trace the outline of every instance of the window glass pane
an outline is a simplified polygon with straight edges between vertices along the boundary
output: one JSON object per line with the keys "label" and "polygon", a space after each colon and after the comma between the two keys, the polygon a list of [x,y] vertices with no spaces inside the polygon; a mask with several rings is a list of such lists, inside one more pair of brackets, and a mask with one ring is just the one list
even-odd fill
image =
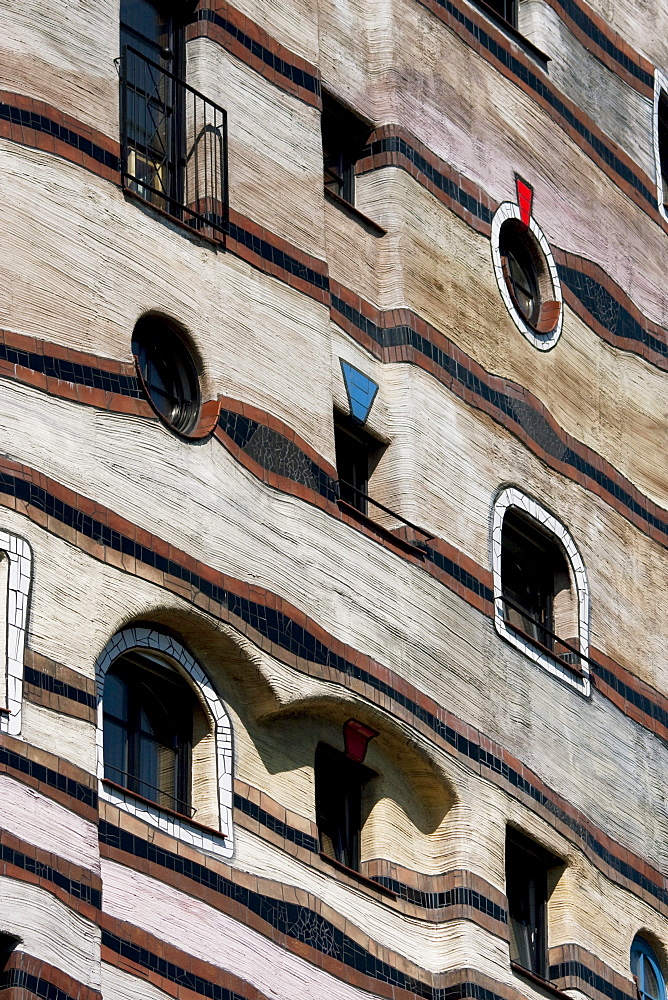
{"label": "window glass pane", "polygon": [[641,979],[641,974],[640,961],[641,957],[639,951],[634,948],[631,952],[631,968],[632,974],[638,979],[639,983]]}
{"label": "window glass pane", "polygon": [[126,728],[105,716],[103,733],[104,745],[105,776],[110,780],[122,785],[126,784],[128,767],[127,754],[127,735]]}
{"label": "window glass pane", "polygon": [[128,697],[127,686],[124,680],[115,673],[108,673],[105,681],[104,690],[104,710],[105,714],[112,716],[118,720],[127,721],[128,703]]}
{"label": "window glass pane", "polygon": [[643,991],[655,1000],[659,1000],[660,993],[659,990],[659,985],[656,972],[650,959],[644,955],[643,968],[643,983],[642,985]]}
{"label": "window glass pane", "polygon": [[139,734],[136,739],[137,755],[136,765],[137,789],[139,794],[156,801],[159,790],[158,779],[158,748],[155,742],[148,737]]}

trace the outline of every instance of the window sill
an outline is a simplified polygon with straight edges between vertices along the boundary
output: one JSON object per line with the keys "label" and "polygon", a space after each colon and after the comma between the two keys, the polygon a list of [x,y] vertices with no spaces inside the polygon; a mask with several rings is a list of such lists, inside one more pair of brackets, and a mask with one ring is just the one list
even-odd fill
{"label": "window sill", "polygon": [[361,212],[353,205],[335,193],[324,187],[324,192],[325,198],[335,205],[378,237],[385,236],[387,231],[384,228]]}
{"label": "window sill", "polygon": [[154,213],[159,217],[183,231],[185,235],[189,235],[196,240],[201,240],[211,248],[217,250],[225,250],[226,235],[221,232],[218,238],[211,237],[187,224],[187,223],[154,204],[123,184],[123,194],[126,199],[135,201],[149,214]]}
{"label": "window sill", "polygon": [[515,962],[511,961],[511,970],[517,975],[530,981],[534,985],[542,989],[559,1000],[573,1000],[572,997],[555,986],[548,980],[543,979],[542,977]]}
{"label": "window sill", "polygon": [[563,660],[552,650],[538,641],[523,630],[518,626],[504,618],[504,623],[505,627],[511,630],[523,640],[537,649],[543,654],[548,656],[560,666],[567,670],[579,679],[584,679],[587,675],[578,667]]}
{"label": "window sill", "polygon": [[346,875],[366,888],[370,888],[396,901],[397,895],[393,891],[371,879],[359,872],[346,866],[327,854],[320,852],[319,855],[320,859],[330,865],[338,871]]}
{"label": "window sill", "polygon": [[114,792],[122,794],[143,805],[181,822],[184,822],[205,834],[225,840],[225,835],[218,830],[198,822],[186,814],[161,805],[105,777],[101,784]]}
{"label": "window sill", "polygon": [[480,10],[498,26],[545,70],[547,70],[550,57],[531,42],[513,25],[503,17],[483,0],[471,0],[472,5],[476,7]]}
{"label": "window sill", "polygon": [[341,511],[361,524],[386,541],[392,544],[401,550],[419,559],[424,561],[424,552],[415,545],[394,534],[391,530],[379,524],[370,517],[346,501],[338,499],[337,504]]}

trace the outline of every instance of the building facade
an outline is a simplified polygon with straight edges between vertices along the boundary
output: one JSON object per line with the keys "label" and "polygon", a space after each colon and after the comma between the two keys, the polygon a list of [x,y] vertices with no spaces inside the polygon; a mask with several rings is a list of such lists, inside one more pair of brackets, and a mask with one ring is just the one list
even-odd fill
{"label": "building facade", "polygon": [[668,960],[668,698],[663,596],[668,578],[668,298],[663,273],[668,241],[668,6],[619,0],[198,0],[5,0],[0,13],[0,233],[0,965],[6,1000],[290,1000],[578,998],[664,1000]]}

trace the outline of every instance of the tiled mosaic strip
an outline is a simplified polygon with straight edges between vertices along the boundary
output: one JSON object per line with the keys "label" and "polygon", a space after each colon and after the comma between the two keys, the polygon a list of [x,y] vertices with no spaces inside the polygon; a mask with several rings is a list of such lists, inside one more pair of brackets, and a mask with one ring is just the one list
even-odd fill
{"label": "tiled mosaic strip", "polygon": [[127,376],[107,371],[92,366],[74,363],[63,359],[35,352],[26,351],[0,343],[0,360],[38,372],[49,377],[134,398],[143,398],[143,393],[136,376]]}
{"label": "tiled mosaic strip", "polygon": [[318,853],[319,847],[317,839],[306,833],[290,826],[272,815],[252,801],[236,793],[233,800],[234,808],[253,819],[285,840],[313,853]]}
{"label": "tiled mosaic strip", "polygon": [[[297,67],[282,56],[277,54],[229,20],[213,10],[199,8],[196,15],[198,21],[206,21],[214,24],[237,42],[253,56],[261,61],[272,71],[287,79],[297,87],[302,88],[317,97],[320,97],[320,80],[317,76]],[[249,19],[243,18],[247,23]]]}
{"label": "tiled mosaic strip", "polygon": [[332,502],[336,500],[337,494],[333,479],[301,450],[296,444],[279,432],[250,418],[226,409],[221,409],[218,423],[220,427],[241,450],[266,470],[301,484],[314,491]]}
{"label": "tiled mosaic strip", "polygon": [[0,764],[19,773],[26,775],[48,787],[55,789],[80,802],[95,809],[97,808],[97,793],[90,787],[12,750],[0,744]]}
{"label": "tiled mosaic strip", "polygon": [[97,707],[97,702],[94,695],[82,689],[67,683],[49,674],[26,665],[24,669],[24,679],[25,683],[93,709]]}
{"label": "tiled mosaic strip", "polygon": [[230,222],[228,230],[229,239],[247,248],[261,259],[298,278],[317,289],[326,292],[329,288],[329,280],[324,271],[325,265],[323,261],[323,272],[310,267],[260,236],[254,234],[237,224]]}
{"label": "tiled mosaic strip", "polygon": [[78,996],[73,996],[58,987],[42,976],[36,976],[20,968],[10,968],[0,974],[0,990],[11,989],[19,989],[42,1000],[79,1000]]}
{"label": "tiled mosaic strip", "polygon": [[[538,407],[527,400],[511,396],[493,387],[493,381],[501,381],[477,365],[478,375],[462,362],[466,356],[443,337],[447,349],[441,348],[408,324],[384,328],[362,314],[340,298],[332,295],[332,308],[384,350],[407,346],[442,370],[461,398],[463,392],[486,405],[484,410],[505,427],[510,422],[522,430],[527,439],[537,445],[544,455],[584,476],[603,490],[627,509],[630,520],[637,525],[630,515],[644,523],[646,530],[653,529],[652,535],[664,545],[668,543],[668,522],[660,509],[639,493],[631,483],[589,449],[573,439],[563,431],[559,433]],[[600,468],[595,467],[594,461],[598,461]],[[588,452],[592,458],[585,457]]]}
{"label": "tiled mosaic strip", "polygon": [[577,298],[596,321],[615,338],[637,342],[662,359],[668,359],[668,335],[660,328],[654,328],[641,324],[610,291],[594,278],[583,271],[558,263],[557,266],[560,279]]}
{"label": "tiled mosaic strip", "polygon": [[50,882],[75,898],[89,904],[97,909],[101,908],[101,891],[89,885],[68,877],[51,866],[19,851],[0,843],[0,861],[13,866],[39,878]]}
{"label": "tiled mosaic strip", "polygon": [[[439,988],[409,975],[372,954],[319,913],[303,905],[263,894],[239,885],[206,868],[105,823],[100,823],[100,837],[102,842],[143,860],[162,866],[221,894],[256,915],[272,929],[331,958],[377,982],[381,982],[429,1000],[443,1000],[456,996],[451,987]],[[215,995],[193,986],[200,978],[182,969],[175,969],[178,981],[164,971],[170,964],[102,929],[102,944],[132,961],[206,996]]]}
{"label": "tiled mosaic strip", "polygon": [[655,720],[668,731],[668,711],[647,695],[627,683],[612,671],[599,662],[593,661],[590,665],[592,672],[617,693],[627,702],[635,707],[650,719]]}
{"label": "tiled mosaic strip", "polygon": [[618,47],[604,29],[606,26],[600,27],[575,0],[553,0],[554,4],[562,9],[567,16],[576,24],[579,29],[627,72],[646,88],[653,90],[653,75]]}
{"label": "tiled mosaic strip", "polygon": [[120,167],[119,157],[93,142],[81,134],[64,125],[59,124],[49,117],[0,101],[0,121],[5,121],[11,124],[53,137],[114,171],[118,171]]}
{"label": "tiled mosaic strip", "polygon": [[487,225],[491,224],[493,213],[488,207],[456,183],[444,170],[440,170],[403,137],[394,135],[380,138],[374,141],[362,151],[361,158],[372,157],[387,153],[395,153],[404,158],[429,180],[436,188],[444,193],[447,197]]}
{"label": "tiled mosaic strip", "polygon": [[517,82],[524,85],[524,89],[540,98],[553,113],[556,120],[560,119],[577,133],[582,145],[603,161],[611,172],[615,174],[640,196],[651,209],[654,217],[658,217],[658,205],[655,192],[650,190],[638,174],[621,159],[608,144],[585,123],[556,91],[530,68],[528,58],[526,63],[517,57],[479,24],[472,19],[468,11],[462,10],[451,0],[435,0],[433,1],[457,23],[465,36],[469,36],[472,42],[500,63]]}
{"label": "tiled mosaic strip", "polygon": [[549,966],[549,977],[552,982],[565,979],[576,979],[578,984],[570,983],[565,988],[576,988],[587,992],[586,987],[592,988],[612,1000],[637,1000],[637,996],[631,995],[619,988],[599,974],[590,969],[582,963],[577,961],[569,961]]}
{"label": "tiled mosaic strip", "polygon": [[[526,795],[571,831],[592,856],[668,907],[668,890],[613,853],[551,794],[543,790],[492,751],[483,749],[478,740],[468,738],[416,701],[377,677],[373,672],[335,652],[315,635],[284,612],[241,596],[164,556],[52,495],[44,488],[4,471],[0,476],[0,492],[22,500],[86,536],[189,585],[221,606],[278,648],[286,650],[305,663],[327,668],[380,694],[428,728],[445,746],[449,746],[481,768],[501,777],[508,787]],[[72,785],[74,794],[82,800],[97,803],[96,795],[91,789],[53,772],[51,780],[47,778],[47,767],[40,768],[47,783]],[[13,753],[16,763],[8,765],[19,769],[40,767],[27,759]],[[4,763],[8,752],[0,747],[0,763]]]}

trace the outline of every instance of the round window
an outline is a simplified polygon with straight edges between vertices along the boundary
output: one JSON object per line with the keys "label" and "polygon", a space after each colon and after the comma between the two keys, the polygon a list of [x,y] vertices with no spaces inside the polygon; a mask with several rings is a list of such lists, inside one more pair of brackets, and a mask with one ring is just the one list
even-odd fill
{"label": "round window", "polygon": [[535,327],[540,314],[541,302],[541,292],[539,284],[539,269],[537,265],[539,248],[535,247],[532,239],[522,226],[514,221],[510,221],[502,226],[499,239],[499,246],[505,279],[513,302],[526,322]]}
{"label": "round window", "polygon": [[179,433],[188,434],[196,424],[200,405],[200,393],[197,369],[182,337],[165,319],[154,315],[141,318],[135,328],[132,341],[132,350],[148,396],[154,408],[167,424]]}

